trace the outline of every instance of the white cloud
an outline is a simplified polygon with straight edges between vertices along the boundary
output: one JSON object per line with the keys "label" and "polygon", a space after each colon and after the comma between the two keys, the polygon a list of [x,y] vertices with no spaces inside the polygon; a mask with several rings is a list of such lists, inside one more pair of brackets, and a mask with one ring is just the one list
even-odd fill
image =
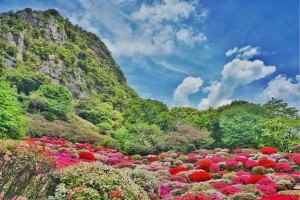
{"label": "white cloud", "polygon": [[238,52],[239,49],[236,47],[235,46],[234,48],[227,50],[225,54],[227,57],[231,56]]}
{"label": "white cloud", "polygon": [[174,0],[163,0],[159,3],[157,3],[153,5],[142,5],[140,9],[136,12],[132,14],[133,19],[139,21],[147,21],[153,23],[160,23],[164,21],[171,21],[175,22],[180,20],[185,19],[192,15],[195,11],[196,10],[195,6],[191,3],[186,1]]}
{"label": "white cloud", "polygon": [[279,75],[269,82],[267,86],[264,90],[262,94],[262,98],[265,100],[269,100],[273,97],[276,98],[281,99],[287,102],[291,105],[296,107],[300,110],[300,75],[296,76],[295,80],[286,77],[282,75]]}
{"label": "white cloud", "polygon": [[[155,56],[168,55],[174,52],[178,41],[185,45],[190,46],[203,43],[206,39],[205,35],[195,28],[191,28],[187,29],[184,20],[188,19],[194,22],[200,19],[205,19],[207,15],[207,10],[200,8],[198,1],[170,0],[155,1],[150,4],[144,3],[140,6],[132,0],[128,2],[123,0],[112,1],[78,0],[85,12],[79,16],[75,12],[71,19],[85,28],[97,34],[101,33],[101,39],[104,41],[115,56],[135,57],[138,56]],[[131,8],[126,8],[127,5]]]}
{"label": "white cloud", "polygon": [[206,41],[207,39],[207,37],[202,33],[197,33],[193,32],[193,30],[189,28],[182,28],[184,29],[180,29],[176,34],[176,36],[177,40],[189,45],[190,46],[192,46],[197,43],[201,43]]}
{"label": "white cloud", "polygon": [[224,67],[222,73],[222,78],[223,82],[227,82],[233,84],[234,86],[237,85],[243,85],[251,83],[252,81],[260,79],[275,72],[276,68],[275,66],[269,66],[265,65],[263,61],[259,60],[249,61],[251,60],[243,60],[236,58],[230,62],[224,65]]}
{"label": "white cloud", "polygon": [[261,79],[275,72],[276,68],[275,66],[271,66],[265,65],[263,61],[259,60],[249,61],[251,60],[241,60],[240,58],[236,58],[229,62],[230,63],[225,64],[222,72],[222,76],[220,81],[215,82],[205,89],[208,93],[207,98],[202,99],[199,105],[199,109],[206,109],[210,107],[218,107],[230,103],[235,90],[240,87],[249,84],[254,81]]}
{"label": "white cloud", "polygon": [[227,57],[234,56],[241,59],[249,59],[254,57],[255,56],[260,54],[260,48],[258,47],[253,47],[249,45],[240,48],[236,47],[233,48],[228,50],[225,54]]}
{"label": "white cloud", "polygon": [[174,65],[172,62],[172,64],[165,61],[156,61],[155,63],[166,69],[170,71],[175,72],[179,74],[186,75],[184,76],[188,76],[192,73],[190,73],[184,70],[180,67],[178,65]]}
{"label": "white cloud", "polygon": [[203,84],[203,80],[199,77],[194,77],[191,76],[187,77],[179,84],[174,93],[174,99],[176,104],[182,106],[189,106],[190,104],[189,100],[189,96],[198,92]]}

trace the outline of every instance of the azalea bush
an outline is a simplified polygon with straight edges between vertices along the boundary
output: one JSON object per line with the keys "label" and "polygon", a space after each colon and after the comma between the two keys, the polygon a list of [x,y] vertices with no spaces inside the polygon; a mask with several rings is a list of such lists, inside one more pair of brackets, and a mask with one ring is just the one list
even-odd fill
{"label": "azalea bush", "polygon": [[128,200],[126,199],[135,200],[149,200],[148,196],[144,190],[133,182],[126,174],[116,169],[103,165],[99,163],[95,163],[91,164],[78,164],[78,165],[66,168],[58,175],[59,183],[56,188],[55,195],[49,198],[52,200],[62,200],[66,199],[79,200],[85,199],[96,200],[109,200],[113,199]]}
{"label": "azalea bush", "polygon": [[15,139],[20,138],[25,135],[25,133],[27,129],[25,114],[22,107],[17,98],[17,94],[15,90],[11,88],[9,84],[5,82],[0,80],[0,137],[3,138],[11,138]]}
{"label": "azalea bush", "polygon": [[144,169],[138,168],[136,168],[132,170],[128,170],[128,172],[127,172],[129,176],[136,184],[140,186],[148,193],[149,193],[153,194],[157,192],[159,182],[156,177],[156,174],[153,172],[148,171]]}
{"label": "azalea bush", "polygon": [[[4,199],[17,199],[24,200],[28,199],[33,200],[47,199],[48,195],[51,194],[53,185],[55,185],[55,181],[53,176],[53,169],[54,171],[52,160],[42,154],[43,150],[44,149],[35,147],[29,148],[29,144],[23,144],[19,142],[11,140],[2,140],[0,143],[0,160],[1,172],[5,172],[0,174],[0,196]],[[17,194],[23,197],[16,197]]]}
{"label": "azalea bush", "polygon": [[48,119],[51,120],[58,119],[62,119],[66,120],[67,119],[67,115],[71,112],[73,108],[72,101],[72,95],[68,89],[62,86],[58,85],[52,85],[48,84],[50,85],[42,85],[37,91],[32,93],[30,97],[29,110],[31,112],[38,112],[40,113]]}

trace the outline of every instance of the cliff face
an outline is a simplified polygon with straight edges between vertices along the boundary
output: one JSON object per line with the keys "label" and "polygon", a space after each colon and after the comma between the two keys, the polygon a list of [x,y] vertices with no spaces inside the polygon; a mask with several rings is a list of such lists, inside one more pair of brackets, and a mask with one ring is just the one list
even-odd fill
{"label": "cliff face", "polygon": [[[73,94],[75,98],[80,99],[91,95],[95,95],[105,101],[113,102],[113,104],[121,104],[121,101],[136,96],[135,92],[128,87],[125,77],[119,67],[112,58],[111,54],[104,44],[97,36],[71,24],[68,20],[61,16],[56,10],[38,11],[34,11],[30,9],[26,9],[15,13],[9,12],[0,14],[0,68],[1,76],[5,75],[9,79],[16,82],[19,81],[18,77],[23,76],[22,83],[24,88],[24,77],[36,81],[37,83],[44,82],[58,83],[66,86]],[[26,90],[27,91],[19,91],[26,93],[31,92]],[[18,91],[20,89],[17,84]]]}

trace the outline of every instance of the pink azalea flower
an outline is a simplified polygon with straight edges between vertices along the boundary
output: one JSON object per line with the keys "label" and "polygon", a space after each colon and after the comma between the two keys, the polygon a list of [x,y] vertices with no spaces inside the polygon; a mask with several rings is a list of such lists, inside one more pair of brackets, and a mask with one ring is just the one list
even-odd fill
{"label": "pink azalea flower", "polygon": [[277,191],[277,186],[273,181],[266,177],[262,179],[257,182],[256,187],[259,191],[266,195],[271,195],[276,193]]}
{"label": "pink azalea flower", "polygon": [[232,170],[237,168],[238,166],[238,161],[237,161],[234,159],[230,159],[226,161],[226,166],[227,168]]}
{"label": "pink azalea flower", "polygon": [[172,189],[170,186],[166,185],[162,184],[164,185],[160,185],[159,190],[159,194],[161,198],[165,198],[170,196],[170,193]]}
{"label": "pink azalea flower", "polygon": [[299,200],[299,196],[293,195],[284,195],[277,194],[273,195],[270,195],[262,197],[260,200]]}

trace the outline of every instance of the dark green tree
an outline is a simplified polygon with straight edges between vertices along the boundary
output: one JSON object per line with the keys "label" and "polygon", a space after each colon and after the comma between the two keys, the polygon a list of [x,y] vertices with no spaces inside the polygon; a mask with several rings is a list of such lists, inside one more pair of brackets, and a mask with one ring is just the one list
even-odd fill
{"label": "dark green tree", "polygon": [[285,117],[289,118],[294,119],[299,117],[297,108],[291,107],[287,103],[280,99],[272,98],[271,100],[264,104],[263,105],[262,107],[267,115],[273,117]]}
{"label": "dark green tree", "polygon": [[229,110],[223,113],[220,118],[220,126],[223,132],[222,143],[223,145],[231,148],[242,147],[257,147],[261,133],[260,118],[259,116],[249,113],[239,109],[232,109],[234,110]]}

